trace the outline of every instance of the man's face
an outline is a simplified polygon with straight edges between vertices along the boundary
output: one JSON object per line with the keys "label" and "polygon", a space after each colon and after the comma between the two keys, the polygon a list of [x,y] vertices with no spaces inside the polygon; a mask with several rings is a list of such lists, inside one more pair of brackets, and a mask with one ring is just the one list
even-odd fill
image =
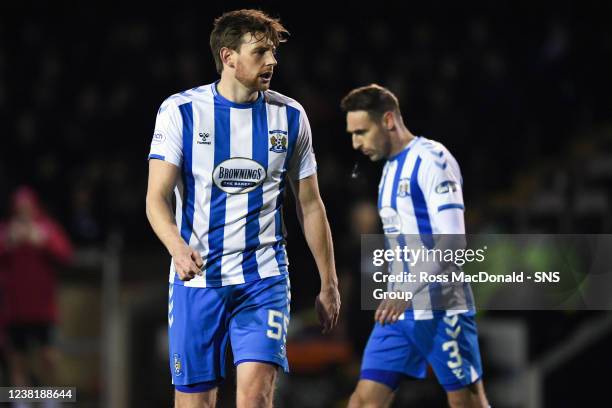
{"label": "man's face", "polygon": [[352,144],[354,149],[360,151],[365,155],[369,157],[371,161],[377,161],[382,159],[388,157],[390,150],[390,144],[389,131],[383,127],[382,120],[374,120],[367,111],[351,111],[347,113],[347,132],[352,135]]}
{"label": "man's face", "polygon": [[235,77],[239,82],[251,91],[264,91],[269,89],[274,67],[278,64],[275,55],[276,49],[271,40],[267,38],[261,33],[251,34],[253,33],[245,33],[242,38],[243,42],[235,56],[236,60]]}

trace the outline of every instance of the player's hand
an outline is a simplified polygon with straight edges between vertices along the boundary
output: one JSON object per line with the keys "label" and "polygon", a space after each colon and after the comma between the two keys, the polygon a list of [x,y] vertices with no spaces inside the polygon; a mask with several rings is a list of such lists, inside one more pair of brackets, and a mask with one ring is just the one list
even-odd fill
{"label": "player's hand", "polygon": [[335,287],[325,288],[321,290],[315,301],[315,309],[320,323],[322,327],[322,333],[326,334],[332,330],[336,326],[338,319],[341,302],[340,297],[339,290]]}
{"label": "player's hand", "polygon": [[182,281],[188,281],[192,279],[197,275],[202,275],[203,260],[199,252],[186,245],[185,244],[172,252],[173,260],[175,267],[175,269]]}
{"label": "player's hand", "polygon": [[402,313],[410,306],[410,302],[402,299],[386,299],[381,302],[375,313],[375,321],[379,322],[382,325],[389,323],[396,323]]}

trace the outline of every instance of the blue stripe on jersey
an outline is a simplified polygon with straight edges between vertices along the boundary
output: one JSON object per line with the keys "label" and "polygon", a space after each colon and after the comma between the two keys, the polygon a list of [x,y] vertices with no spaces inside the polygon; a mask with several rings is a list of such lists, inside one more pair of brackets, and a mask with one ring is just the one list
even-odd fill
{"label": "blue stripe on jersey", "polygon": [[188,246],[193,230],[194,205],[195,197],[195,180],[193,175],[192,162],[193,132],[193,115],[192,102],[179,105],[179,109],[183,123],[182,137],[183,147],[182,178],[184,189],[182,207],[181,236]]}
{"label": "blue stripe on jersey", "polygon": [[277,199],[275,219],[276,237],[275,252],[275,256],[278,264],[281,269],[286,269],[287,262],[284,249],[281,244],[284,238],[283,232],[282,208],[288,167],[293,154],[299,131],[299,121],[300,111],[297,109],[287,105],[286,109],[288,129],[288,145],[284,163],[283,166],[283,172],[279,186],[279,194]]}
{"label": "blue stripe on jersey", "polygon": [[423,243],[429,249],[433,248],[434,246],[431,223],[424,195],[418,183],[418,174],[421,163],[421,157],[419,156],[416,160],[412,173],[410,182],[411,196],[420,236]]}
{"label": "blue stripe on jersey", "polygon": [[[412,173],[410,182],[411,186],[411,196],[415,215],[421,240],[426,248],[430,249],[434,248],[435,244],[433,239],[431,221],[429,215],[425,198],[423,192],[418,183],[418,174],[422,160],[419,155],[416,160]],[[441,302],[442,296],[442,284],[438,282],[431,282],[428,287],[432,309],[434,316],[443,316],[445,312],[439,309],[443,303]]]}
{"label": "blue stripe on jersey", "polygon": [[464,210],[464,205],[462,204],[456,203],[453,203],[449,204],[445,204],[438,207],[438,212],[449,209],[459,209]]}
{"label": "blue stripe on jersey", "polygon": [[[263,203],[263,182],[259,187],[248,193],[248,212],[246,217],[245,234],[245,247],[242,264],[244,279],[247,282],[261,278],[258,272],[258,266],[256,256],[256,252],[260,243],[258,236],[260,231],[259,217]],[[259,163],[267,170],[268,164],[268,128],[266,104],[261,103],[255,105],[252,110],[252,159]]]}
{"label": "blue stripe on jersey", "polygon": [[165,160],[165,156],[156,154],[151,154],[147,157],[150,159],[154,159]]}
{"label": "blue stripe on jersey", "polygon": [[[211,190],[211,196],[208,239],[209,249],[206,261],[206,286],[222,286],[221,273],[221,264],[223,252],[225,219],[226,215],[226,200],[227,194],[212,183]],[[222,162],[230,158],[230,107],[220,104],[216,97],[214,100],[214,168]]]}

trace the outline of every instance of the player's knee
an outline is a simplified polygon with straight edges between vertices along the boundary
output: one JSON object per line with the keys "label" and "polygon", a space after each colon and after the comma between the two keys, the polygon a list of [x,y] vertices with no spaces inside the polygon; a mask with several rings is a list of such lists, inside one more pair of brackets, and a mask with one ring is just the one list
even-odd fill
{"label": "player's knee", "polygon": [[348,408],[380,408],[387,407],[389,403],[387,396],[378,395],[370,392],[366,392],[358,386],[351,396],[349,401]]}
{"label": "player's knee", "polygon": [[239,390],[237,394],[237,408],[261,408],[272,407],[273,395],[273,388],[258,388],[255,387],[244,390]]}
{"label": "player's knee", "polygon": [[263,376],[252,382],[244,384],[244,383],[239,386],[237,392],[237,405],[239,408],[272,407],[275,378],[274,374],[269,376]]}
{"label": "player's knee", "polygon": [[487,408],[490,406],[485,401],[477,395],[473,395],[468,393],[448,393],[448,403],[451,408]]}
{"label": "player's knee", "polygon": [[217,388],[205,392],[191,393],[186,393],[176,390],[175,395],[175,403],[174,408],[213,408],[216,406],[216,402]]}

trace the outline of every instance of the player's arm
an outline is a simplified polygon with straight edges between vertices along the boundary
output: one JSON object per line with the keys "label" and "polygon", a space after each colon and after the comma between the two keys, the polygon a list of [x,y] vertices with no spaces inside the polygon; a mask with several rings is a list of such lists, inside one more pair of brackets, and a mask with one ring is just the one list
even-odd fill
{"label": "player's arm", "polygon": [[181,279],[185,281],[192,279],[197,274],[201,274],[201,269],[203,262],[199,252],[189,247],[180,235],[173,216],[171,194],[178,180],[179,168],[162,160],[152,159],[149,162],[149,174],[146,201],[146,213],[153,230],[172,256],[176,271]]}
{"label": "player's arm", "polygon": [[181,236],[175,223],[172,208],[172,193],[178,181],[179,169],[182,163],[182,117],[172,97],[163,102],[157,114],[154,133],[149,156],[149,173],[146,203],[146,213],[153,230],[165,246],[173,258],[175,269],[181,280],[189,280],[201,272],[200,270],[203,264],[200,254],[188,246]]}
{"label": "player's arm", "polygon": [[307,242],[315,260],[321,280],[321,289],[316,301],[316,306],[319,319],[323,327],[323,333],[328,332],[336,325],[340,307],[340,296],[338,290],[338,281],[335,267],[333,247],[331,232],[327,218],[325,208],[319,192],[316,173],[302,179],[290,181],[296,200],[296,211]]}

